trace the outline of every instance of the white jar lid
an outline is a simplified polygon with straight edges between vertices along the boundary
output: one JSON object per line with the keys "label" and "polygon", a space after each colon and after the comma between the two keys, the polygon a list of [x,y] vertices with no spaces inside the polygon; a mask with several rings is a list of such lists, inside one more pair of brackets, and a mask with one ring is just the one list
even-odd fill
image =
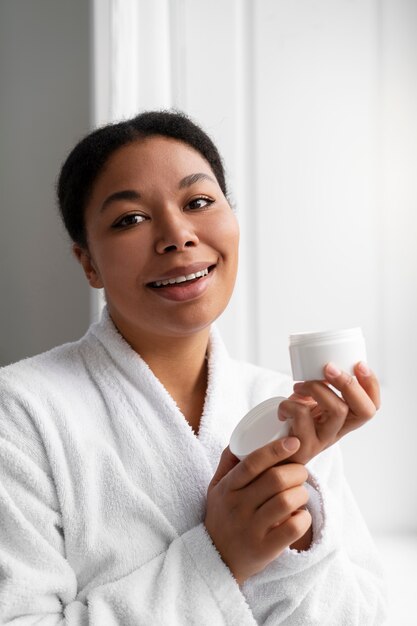
{"label": "white jar lid", "polygon": [[281,397],[274,397],[264,401],[255,407],[245,415],[235,428],[231,436],[229,446],[232,453],[241,460],[255,450],[275,440],[279,439],[288,435],[290,428],[288,421],[280,421],[278,417],[278,408],[280,403],[287,398]]}
{"label": "white jar lid", "polygon": [[346,329],[308,332],[303,332],[290,334],[289,339],[289,346],[304,345],[311,345],[335,342],[351,341],[357,339],[363,339],[362,331],[360,327]]}

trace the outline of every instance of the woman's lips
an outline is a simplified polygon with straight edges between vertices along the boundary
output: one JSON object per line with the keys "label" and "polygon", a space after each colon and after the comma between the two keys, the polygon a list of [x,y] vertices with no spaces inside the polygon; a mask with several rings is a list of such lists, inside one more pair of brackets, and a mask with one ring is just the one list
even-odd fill
{"label": "woman's lips", "polygon": [[203,294],[211,282],[215,270],[215,266],[211,266],[207,275],[184,282],[176,283],[158,287],[149,285],[149,286],[153,293],[162,297],[162,298],[174,301],[187,301],[198,297]]}
{"label": "woman's lips", "polygon": [[208,269],[210,272],[216,264],[216,262],[210,261],[201,261],[199,262],[195,262],[187,265],[183,265],[171,268],[165,271],[162,276],[155,278],[151,281],[149,281],[148,286],[152,287],[161,286],[157,284],[164,282],[168,280],[180,278],[180,277],[184,278],[192,274],[199,273]]}
{"label": "woman's lips", "polygon": [[201,278],[208,274],[208,268],[204,268],[203,270],[195,272],[188,274],[184,274],[172,278],[155,281],[150,284],[151,287],[158,288],[166,286],[169,284],[177,284],[181,283],[188,282],[195,279]]}

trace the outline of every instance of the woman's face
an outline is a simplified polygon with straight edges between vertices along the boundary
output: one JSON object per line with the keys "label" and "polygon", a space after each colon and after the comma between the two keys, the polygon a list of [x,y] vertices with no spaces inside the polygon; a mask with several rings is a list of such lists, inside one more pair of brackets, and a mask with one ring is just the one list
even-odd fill
{"label": "woman's face", "polygon": [[88,252],[76,245],[74,251],[82,264],[91,286],[98,288],[104,287],[109,313],[125,338],[155,335],[171,337],[189,335],[204,329],[222,313],[232,293],[237,269],[239,231],[237,221],[207,161],[196,151],[186,144],[166,137],[153,136],[129,144],[117,150],[110,158],[94,184],[85,215],[88,244]]}

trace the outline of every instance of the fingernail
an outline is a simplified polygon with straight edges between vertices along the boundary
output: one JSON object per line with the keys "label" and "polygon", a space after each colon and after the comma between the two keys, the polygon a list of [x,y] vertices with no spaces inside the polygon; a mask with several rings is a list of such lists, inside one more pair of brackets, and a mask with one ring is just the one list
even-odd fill
{"label": "fingernail", "polygon": [[333,378],[337,377],[341,375],[341,371],[338,369],[334,363],[331,362],[327,364],[325,369],[328,376]]}
{"label": "fingernail", "polygon": [[283,439],[282,443],[284,448],[288,451],[295,451],[299,446],[299,440],[295,437],[289,437],[284,439]]}
{"label": "fingernail", "polygon": [[370,370],[366,363],[362,361],[358,364],[358,369],[360,373],[364,376],[369,376],[370,374]]}

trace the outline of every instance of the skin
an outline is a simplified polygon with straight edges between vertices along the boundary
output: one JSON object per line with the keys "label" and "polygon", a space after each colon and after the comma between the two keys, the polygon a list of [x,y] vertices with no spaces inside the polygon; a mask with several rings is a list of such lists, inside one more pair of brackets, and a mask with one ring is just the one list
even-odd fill
{"label": "skin", "polygon": [[[207,384],[206,354],[211,323],[222,313],[232,294],[237,271],[239,232],[236,218],[209,165],[199,153],[184,143],[159,135],[126,145],[114,152],[94,183],[85,212],[85,220],[88,244],[86,248],[74,244],[73,249],[91,287],[104,288],[109,313],[118,330],[135,351],[139,353],[174,399],[194,432],[198,433]],[[373,373],[358,366],[355,379],[344,373],[331,375],[331,368],[325,369],[325,380],[297,384],[291,397],[280,405],[280,419],[291,419],[291,437],[268,445],[252,453],[241,463],[226,447],[208,489],[205,525],[222,558],[240,584],[261,570],[287,547],[299,550],[309,549],[312,537],[311,516],[304,508],[308,498],[304,484],[309,474],[303,465],[351,430],[360,426],[373,416],[379,404],[379,385]],[[151,285],[195,263],[214,268],[208,276],[185,286],[161,289]],[[329,384],[342,392],[342,398],[337,397]]]}

